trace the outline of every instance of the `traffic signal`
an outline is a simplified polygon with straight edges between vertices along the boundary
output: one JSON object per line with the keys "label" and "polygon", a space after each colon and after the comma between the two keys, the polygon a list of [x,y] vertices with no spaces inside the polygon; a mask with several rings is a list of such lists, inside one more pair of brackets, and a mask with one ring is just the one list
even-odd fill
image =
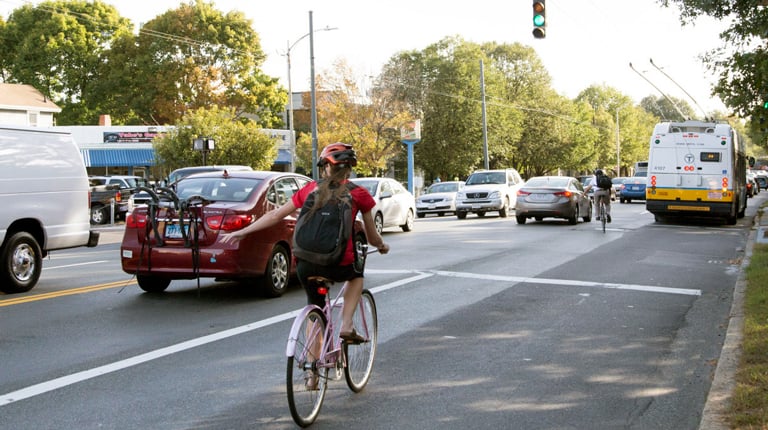
{"label": "traffic signal", "polygon": [[533,36],[538,39],[542,39],[545,38],[546,20],[546,13],[545,0],[534,0],[532,5],[533,9]]}

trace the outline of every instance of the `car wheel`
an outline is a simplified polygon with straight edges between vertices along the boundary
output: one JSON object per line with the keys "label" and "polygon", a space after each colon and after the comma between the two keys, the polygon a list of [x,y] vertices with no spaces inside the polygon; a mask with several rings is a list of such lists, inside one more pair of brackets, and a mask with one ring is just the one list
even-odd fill
{"label": "car wheel", "polygon": [[171,281],[169,278],[158,277],[154,276],[142,275],[137,275],[136,279],[138,284],[141,289],[147,292],[152,293],[159,293],[165,291],[169,285]]}
{"label": "car wheel", "polygon": [[584,222],[591,222],[591,216],[593,209],[593,208],[590,201],[590,204],[588,204],[588,208],[587,215],[586,215],[582,217]]}
{"label": "car wheel", "polygon": [[107,219],[106,207],[92,207],[90,213],[90,220],[92,224],[105,224]]}
{"label": "car wheel", "polygon": [[502,208],[499,211],[499,216],[505,219],[508,215],[509,209],[509,199],[505,198]]}
{"label": "car wheel", "polygon": [[576,225],[578,222],[578,216],[577,218],[578,212],[578,207],[576,207],[573,212],[571,216],[567,218],[569,224],[572,225]]}
{"label": "car wheel", "polygon": [[267,265],[265,273],[261,281],[262,283],[261,287],[266,296],[271,297],[278,297],[284,294],[288,286],[290,270],[290,261],[288,253],[284,247],[280,245],[275,245]]}
{"label": "car wheel", "polygon": [[446,214],[443,212],[439,212],[438,215],[440,217],[444,216]]}
{"label": "car wheel", "polygon": [[419,218],[423,218],[425,217],[425,213],[417,213],[417,217]]}
{"label": "car wheel", "polygon": [[621,198],[620,201],[621,204],[623,204],[627,201],[623,198]]}
{"label": "car wheel", "polygon": [[382,233],[384,227],[383,216],[381,213],[377,213],[374,217],[374,224],[377,232],[380,234]]}
{"label": "car wheel", "polygon": [[516,215],[516,220],[518,224],[525,224],[526,222],[526,218],[527,217],[518,215],[517,217]]}
{"label": "car wheel", "polygon": [[476,212],[477,216],[481,218],[485,216],[486,214],[486,212]]}
{"label": "car wheel", "polygon": [[457,218],[462,220],[465,219],[466,219],[468,213],[465,211],[457,211],[456,214]]}
{"label": "car wheel", "polygon": [[414,217],[413,213],[410,209],[407,214],[405,224],[401,225],[401,229],[405,232],[409,232],[413,230],[414,222]]}
{"label": "car wheel", "polygon": [[8,238],[2,252],[2,260],[0,270],[0,291],[10,294],[26,292],[32,289],[36,284],[40,276],[42,268],[42,253],[38,243],[32,235],[26,232],[18,232]]}
{"label": "car wheel", "polygon": [[540,222],[541,221],[543,220],[543,217],[535,217],[535,220]]}

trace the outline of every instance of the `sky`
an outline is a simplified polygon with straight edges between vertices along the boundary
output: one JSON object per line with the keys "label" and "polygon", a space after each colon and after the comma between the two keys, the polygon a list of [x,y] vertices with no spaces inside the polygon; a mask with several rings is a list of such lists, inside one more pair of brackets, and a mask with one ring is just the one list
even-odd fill
{"label": "sky", "polygon": [[[337,60],[345,60],[361,79],[379,74],[383,65],[394,55],[402,51],[421,50],[449,36],[459,36],[470,42],[520,43],[534,48],[552,78],[552,87],[562,95],[573,99],[584,89],[592,85],[610,86],[629,96],[637,103],[646,96],[660,97],[663,93],[687,101],[696,112],[727,111],[722,102],[710,95],[716,77],[704,67],[699,58],[701,54],[722,46],[719,36],[728,23],[702,17],[692,25],[681,26],[676,8],[663,8],[654,0],[548,0],[547,5],[547,35],[544,40],[532,37],[532,0],[418,1],[390,0],[383,2],[367,2],[344,0],[298,0],[272,1],[211,0],[221,12],[240,11],[252,22],[267,58],[262,68],[268,75],[279,78],[282,85],[288,89],[287,47],[291,46],[291,90],[309,91],[311,71],[309,33],[311,12],[313,29],[314,67],[317,74],[330,71]],[[179,0],[105,0],[137,26],[181,4]],[[6,20],[12,10],[30,2],[18,0],[0,0],[0,15]],[[651,60],[666,73],[667,77],[651,65]]]}

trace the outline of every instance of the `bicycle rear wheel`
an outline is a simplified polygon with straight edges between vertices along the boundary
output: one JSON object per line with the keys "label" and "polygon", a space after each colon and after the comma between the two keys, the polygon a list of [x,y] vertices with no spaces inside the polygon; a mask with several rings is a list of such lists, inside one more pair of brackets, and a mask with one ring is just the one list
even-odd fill
{"label": "bicycle rear wheel", "polygon": [[[317,364],[322,346],[322,339],[326,326],[325,318],[319,310],[312,310],[304,318],[298,331],[294,355],[287,358],[287,377],[286,384],[288,401],[291,414],[294,420],[299,426],[306,427],[312,424],[319,414],[327,388],[328,367],[318,368]],[[311,386],[316,380],[316,387]]]}
{"label": "bicycle rear wheel", "polygon": [[605,207],[605,202],[604,202],[602,197],[601,196],[600,209],[600,217],[602,226],[602,230],[604,234],[606,230],[606,224],[607,220],[606,219],[607,217]]}
{"label": "bicycle rear wheel", "polygon": [[377,345],[378,326],[376,305],[372,293],[368,290],[363,290],[359,306],[353,317],[354,327],[366,341],[356,344],[344,343],[344,355],[346,359],[345,376],[348,387],[354,392],[360,392],[367,384],[371,376]]}

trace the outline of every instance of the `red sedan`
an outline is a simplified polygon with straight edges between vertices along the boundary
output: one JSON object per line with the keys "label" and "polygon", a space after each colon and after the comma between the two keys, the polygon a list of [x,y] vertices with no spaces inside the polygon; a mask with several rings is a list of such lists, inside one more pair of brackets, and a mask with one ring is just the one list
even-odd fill
{"label": "red sedan", "polygon": [[270,210],[287,202],[296,191],[311,180],[307,176],[292,173],[268,171],[225,171],[197,174],[184,178],[176,184],[175,190],[157,189],[149,203],[138,207],[128,215],[121,250],[122,271],[135,276],[140,287],[147,292],[163,292],[172,280],[204,277],[245,282],[257,281],[267,296],[277,297],[284,293],[295,270],[292,258],[292,238],[298,210],[273,227],[247,236],[233,244],[220,243],[220,233],[241,229]]}

